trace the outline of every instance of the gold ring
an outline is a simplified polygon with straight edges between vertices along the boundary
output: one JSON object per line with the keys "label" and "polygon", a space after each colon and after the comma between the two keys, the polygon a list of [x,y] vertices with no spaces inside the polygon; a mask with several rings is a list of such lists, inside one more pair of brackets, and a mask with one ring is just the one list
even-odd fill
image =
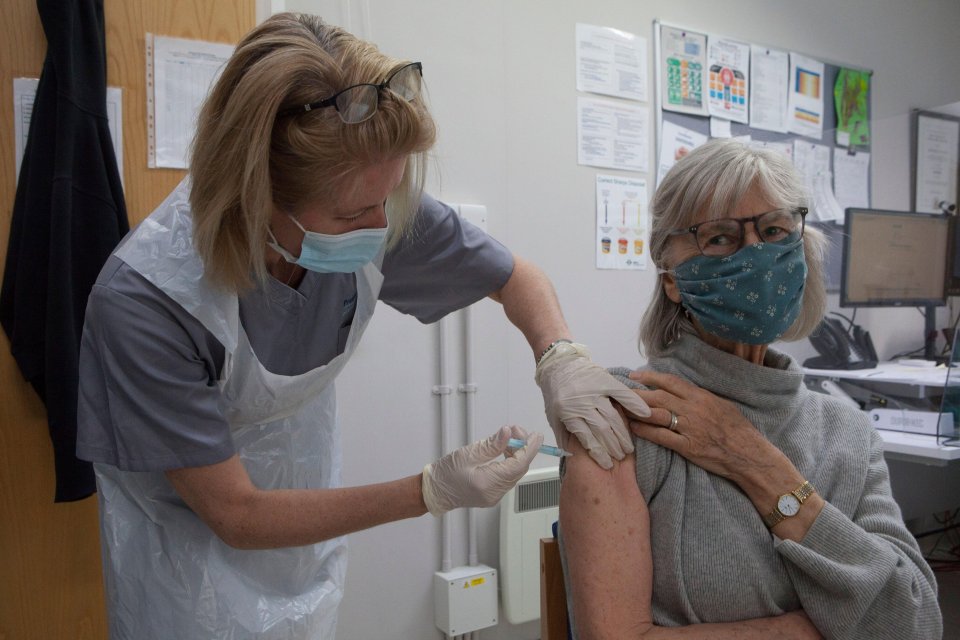
{"label": "gold ring", "polygon": [[671,413],[671,419],[669,427],[670,430],[675,431],[677,427],[678,423],[678,416],[674,413],[671,410],[670,415]]}

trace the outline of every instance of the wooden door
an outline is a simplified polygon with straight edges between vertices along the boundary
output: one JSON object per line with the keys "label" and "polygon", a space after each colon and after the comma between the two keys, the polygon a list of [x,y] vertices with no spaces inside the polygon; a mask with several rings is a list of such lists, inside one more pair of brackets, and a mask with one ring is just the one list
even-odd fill
{"label": "wooden door", "polygon": [[[95,496],[75,503],[54,504],[54,467],[43,404],[21,375],[11,355],[8,337],[0,330],[0,640],[105,639],[107,635],[100,562],[97,505]],[[122,87],[125,198],[132,227],[145,217],[183,177],[183,171],[148,169],[146,160],[145,33],[234,43],[255,24],[255,0],[104,0],[108,59],[108,85]],[[3,0],[0,4],[0,24],[4,24],[4,37],[0,39],[0,262],[1,274],[8,242],[16,182],[13,115],[13,77],[39,77],[47,47],[34,0]]]}

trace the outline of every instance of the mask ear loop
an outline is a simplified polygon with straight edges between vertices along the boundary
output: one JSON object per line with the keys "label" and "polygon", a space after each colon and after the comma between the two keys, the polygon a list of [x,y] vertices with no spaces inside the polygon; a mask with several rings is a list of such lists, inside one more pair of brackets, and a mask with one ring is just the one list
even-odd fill
{"label": "mask ear loop", "polygon": [[279,244],[272,231],[268,225],[267,232],[269,238],[267,242],[267,245],[279,254],[287,263],[296,264],[298,259],[297,257],[293,255]]}
{"label": "mask ear loop", "polygon": [[[669,300],[676,308],[670,324],[672,325],[674,330],[670,340],[671,343],[679,339],[684,332],[683,321],[680,316],[682,316],[692,327],[693,323],[693,319],[688,309],[681,302],[677,303]],[[673,275],[675,270],[663,268],[658,266],[656,272],[658,276],[669,275]]]}

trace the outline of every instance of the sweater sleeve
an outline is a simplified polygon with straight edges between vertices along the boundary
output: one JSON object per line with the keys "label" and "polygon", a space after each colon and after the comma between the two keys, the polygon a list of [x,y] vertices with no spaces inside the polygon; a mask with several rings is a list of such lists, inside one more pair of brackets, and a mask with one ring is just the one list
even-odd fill
{"label": "sweater sleeve", "polygon": [[888,472],[879,435],[873,432],[871,436],[870,459],[860,499],[851,518],[828,501],[801,543],[782,541],[777,546],[807,615],[827,638],[899,639],[939,639],[942,635],[942,620],[938,603],[935,577],[924,559],[916,542],[903,523],[900,511],[891,493]]}

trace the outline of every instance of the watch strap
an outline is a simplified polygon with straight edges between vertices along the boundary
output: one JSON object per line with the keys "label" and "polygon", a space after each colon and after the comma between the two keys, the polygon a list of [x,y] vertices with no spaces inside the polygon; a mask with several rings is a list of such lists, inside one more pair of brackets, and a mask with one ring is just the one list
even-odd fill
{"label": "watch strap", "polygon": [[792,492],[793,494],[798,500],[801,505],[804,503],[807,498],[815,492],[813,485],[808,481],[804,481],[797,489]]}
{"label": "watch strap", "polygon": [[[813,486],[810,482],[805,480],[798,488],[790,492],[798,501],[801,506],[809,496],[813,494],[815,490]],[[779,510],[778,504],[774,510],[763,517],[764,522],[768,528],[772,528],[784,520],[788,517]]]}

